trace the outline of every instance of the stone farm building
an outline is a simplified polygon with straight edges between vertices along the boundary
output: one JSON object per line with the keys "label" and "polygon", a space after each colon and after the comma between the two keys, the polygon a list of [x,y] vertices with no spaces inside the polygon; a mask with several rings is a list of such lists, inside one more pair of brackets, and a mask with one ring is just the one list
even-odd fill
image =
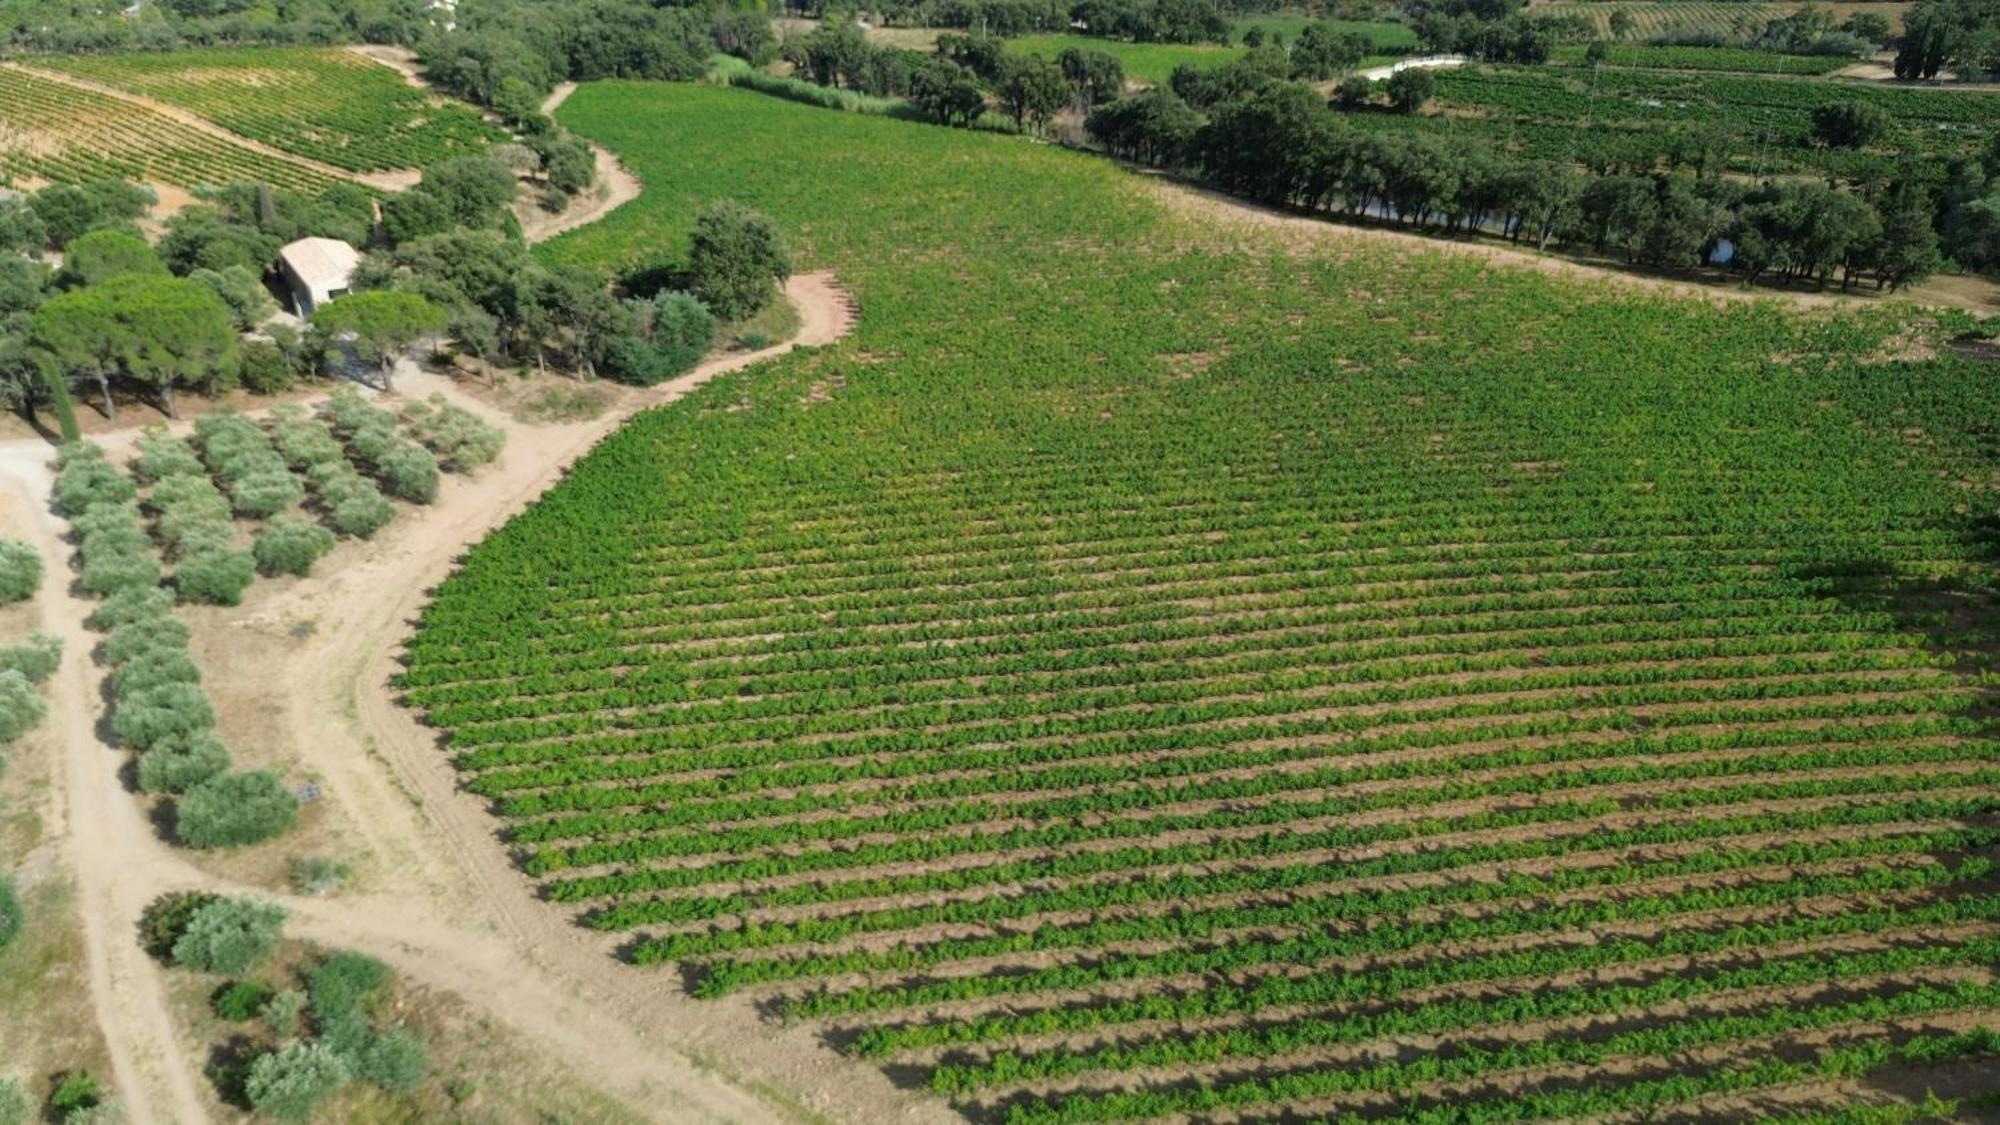
{"label": "stone farm building", "polygon": [[321,237],[306,237],[285,245],[279,253],[280,271],[296,312],[300,317],[310,317],[317,307],[349,291],[361,255],[344,241]]}

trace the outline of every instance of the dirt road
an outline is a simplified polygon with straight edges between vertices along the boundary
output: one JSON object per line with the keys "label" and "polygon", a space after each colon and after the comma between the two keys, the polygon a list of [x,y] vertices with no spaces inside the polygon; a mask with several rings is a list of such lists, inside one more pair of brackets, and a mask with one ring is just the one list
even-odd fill
{"label": "dirt road", "polygon": [[[637,198],[643,189],[642,181],[624,167],[613,152],[592,141],[590,147],[594,155],[596,183],[591,190],[571,200],[565,211],[552,214],[533,204],[518,213],[524,236],[530,243],[540,242],[597,221],[618,207]],[[541,104],[541,111],[551,117],[576,88],[576,82],[565,82],[557,86]]]}
{"label": "dirt road", "polygon": [[[760,1028],[751,1014],[704,1007],[722,1018],[705,1024],[661,975],[618,969],[603,946],[538,900],[493,839],[490,819],[460,792],[431,736],[394,702],[387,688],[395,654],[430,586],[445,576],[459,553],[548,489],[568,466],[637,409],[673,402],[711,379],[805,345],[831,344],[853,327],[854,306],[828,274],[793,277],[785,289],[803,320],[796,340],[757,352],[721,357],[631,400],[626,410],[585,422],[530,428],[493,413],[436,377],[407,376],[405,394],[441,393],[509,430],[502,460],[473,479],[453,478],[434,508],[393,524],[377,551],[344,571],[296,585],[257,611],[277,615],[303,607],[325,626],[289,659],[270,707],[283,709],[301,770],[321,777],[333,812],[359,832],[379,876],[369,892],[322,899],[269,893],[216,875],[161,839],[119,777],[125,756],[99,739],[98,670],[89,659],[97,639],[83,624],[92,607],[69,590],[63,521],[49,510],[48,446],[33,441],[0,444],[0,484],[42,517],[32,531],[55,576],[40,593],[44,618],[66,643],[65,663],[48,688],[63,751],[67,822],[90,830],[68,832],[82,900],[94,1003],[109,1040],[116,1085],[135,1122],[199,1122],[208,1117],[192,1044],[178,1042],[161,971],[135,944],[132,928],[145,904],[164,891],[189,888],[269,894],[293,910],[295,935],[380,956],[415,981],[449,990],[538,1044],[584,1079],[649,1117],[677,1122],[786,1120],[805,1113],[793,1103],[733,1079],[712,1056],[737,1054],[730,1036],[784,1041],[775,1055],[814,1054],[813,1044]],[[902,1098],[868,1068],[842,1068],[860,1075],[854,1089],[832,1094],[843,1116],[858,1119]]]}

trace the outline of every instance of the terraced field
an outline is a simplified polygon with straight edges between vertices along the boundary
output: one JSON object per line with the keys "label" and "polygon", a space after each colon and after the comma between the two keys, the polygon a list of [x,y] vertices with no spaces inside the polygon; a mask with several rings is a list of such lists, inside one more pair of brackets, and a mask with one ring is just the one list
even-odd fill
{"label": "terraced field", "polygon": [[255,47],[37,58],[35,65],[57,69],[189,110],[239,134],[287,152],[357,172],[408,168],[446,157],[479,151],[506,138],[468,105],[451,102],[409,86],[393,70],[338,49]]}
{"label": "terraced field", "polygon": [[242,181],[258,181],[313,192],[333,181],[318,171],[228,141],[136,104],[6,68],[0,68],[0,182],[75,182],[112,176],[165,183],[185,188]]}
{"label": "terraced field", "polygon": [[401,683],[546,895],[644,966],[673,966],[696,994],[820,1024],[830,1042],[989,1119],[1042,1123],[1122,1119],[1490,1121],[1576,1115],[1868,1118],[1882,1071],[1921,1091],[1937,1062],[1992,1054],[2000,1011],[2000,820],[1990,675],[1996,382],[1971,360],[1911,355],[1892,311],[1797,317],[1774,305],[1671,300],[1338,234],[1304,246],[1160,205],[1157,188],[1091,158],[1012,140],[819,111],[731,90],[598,84],[564,105],[564,122],[608,144],[657,191],[545,250],[554,259],[633,263],[641,246],[673,249],[699,201],[728,194],[778,217],[811,267],[834,266],[860,299],[859,331],[843,344],[721,380],[607,439],[545,499],[474,550],[425,612]]}

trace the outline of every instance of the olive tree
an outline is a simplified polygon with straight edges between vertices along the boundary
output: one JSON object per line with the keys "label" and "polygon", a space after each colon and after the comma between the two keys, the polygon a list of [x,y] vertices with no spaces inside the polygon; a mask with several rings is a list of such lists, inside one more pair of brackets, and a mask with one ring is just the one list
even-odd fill
{"label": "olive tree", "polygon": [[197,848],[231,847],[255,843],[289,831],[297,825],[298,801],[276,776],[266,771],[221,774],[190,788],[177,802],[175,832],[182,842]]}
{"label": "olive tree", "polygon": [[223,897],[203,905],[194,911],[172,946],[171,959],[176,966],[206,972],[231,975],[246,972],[266,960],[277,947],[288,911],[280,904],[251,898]]}
{"label": "olive tree", "polygon": [[43,573],[43,564],[40,554],[31,546],[21,541],[0,539],[0,604],[22,601],[34,594],[39,587]]}

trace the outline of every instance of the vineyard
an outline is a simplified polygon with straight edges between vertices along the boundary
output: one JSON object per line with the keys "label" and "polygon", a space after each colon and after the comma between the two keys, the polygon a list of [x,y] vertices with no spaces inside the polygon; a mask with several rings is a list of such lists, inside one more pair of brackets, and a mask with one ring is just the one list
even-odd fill
{"label": "vineyard", "polygon": [[[1677,73],[1607,68],[1594,74],[1577,68],[1471,66],[1438,73],[1437,100],[1458,112],[1476,115],[1470,126],[1515,136],[1536,156],[1554,155],[1534,146],[1538,134],[1571,152],[1622,133],[1643,135],[1696,126],[1722,130],[1732,137],[1737,170],[1752,171],[1780,166],[1829,167],[1857,159],[1855,152],[1815,147],[1812,135],[1812,111],[1836,103],[1870,103],[1886,112],[1891,124],[1882,144],[1910,151],[1955,155],[1974,153],[2000,112],[2000,94],[1883,87],[1841,82],[1808,82],[1750,74]],[[1450,117],[1432,127],[1454,128],[1460,123]]]}
{"label": "vineyard", "polygon": [[564,122],[612,146],[657,192],[545,248],[552,260],[621,263],[679,238],[699,200],[730,194],[796,231],[800,263],[837,268],[862,308],[850,341],[720,380],[606,439],[545,498],[472,551],[425,611],[399,682],[545,896],[641,966],[673,966],[696,995],[818,1025],[831,1043],[988,1119],[1057,1123],[1163,1116],[1274,1122],[1341,1115],[1428,1122],[1623,1114],[1650,1119],[1751,1096],[1800,1113],[1843,1106],[1877,1069],[1907,1070],[2000,1047],[2000,881],[2000,748],[1989,732],[1992,569],[1976,539],[1990,514],[2000,385],[1969,359],[1880,359],[1894,311],[1794,318],[1773,307],[1610,294],[1470,257],[1385,254],[1371,241],[1280,248],[1161,208],[1141,181],[1079,154],[706,88],[592,84],[564,106]]}
{"label": "vineyard", "polygon": [[[1854,59],[1838,56],[1789,55],[1770,51],[1742,48],[1673,46],[1650,46],[1634,44],[1610,44],[1604,65],[1623,68],[1710,71],[1822,76],[1853,65]],[[1560,65],[1587,66],[1587,46],[1569,46],[1556,48],[1549,61]]]}
{"label": "vineyard", "polygon": [[329,185],[330,178],[314,170],[237,145],[135,104],[0,66],[0,181],[78,182],[117,177],[170,184],[186,188],[251,180],[314,193]]}
{"label": "vineyard", "polygon": [[[1700,31],[1725,36],[1753,34],[1766,22],[1806,6],[1802,3],[1760,3],[1731,0],[1672,0],[1632,3],[1621,0],[1581,0],[1535,6],[1535,13],[1556,16],[1581,16],[1593,22],[1600,35],[1611,36],[1610,20],[1612,13],[1623,10],[1633,19],[1629,37],[1638,41],[1673,31]],[[1840,2],[1829,6],[1840,19],[1864,11],[1882,15],[1898,28],[1907,5],[1899,2]]]}
{"label": "vineyard", "polygon": [[448,101],[405,84],[393,70],[342,50],[304,48],[239,48],[37,58],[34,64],[69,73],[184,108],[244,136],[294,154],[357,172],[417,167],[444,157],[478,152],[505,137],[469,106]]}

